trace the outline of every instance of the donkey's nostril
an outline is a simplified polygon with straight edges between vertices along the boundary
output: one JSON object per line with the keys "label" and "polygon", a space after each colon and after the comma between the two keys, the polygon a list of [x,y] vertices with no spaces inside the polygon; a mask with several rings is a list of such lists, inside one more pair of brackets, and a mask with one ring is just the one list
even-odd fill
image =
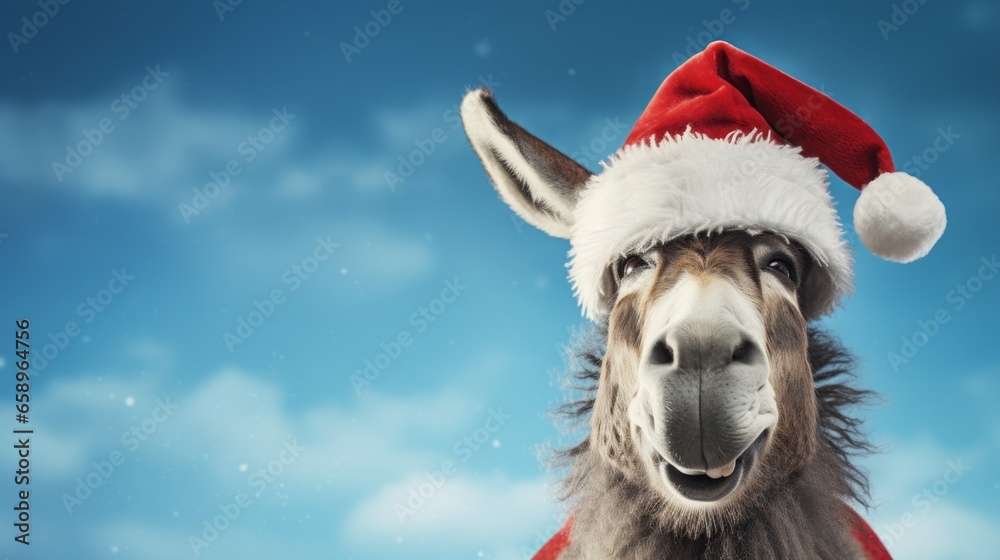
{"label": "donkey's nostril", "polygon": [[651,353],[650,360],[653,365],[672,365],[674,361],[674,352],[664,340],[660,340],[653,346]]}
{"label": "donkey's nostril", "polygon": [[757,346],[750,339],[744,338],[740,344],[734,349],[732,356],[732,362],[738,363],[749,364],[755,360],[757,352]]}

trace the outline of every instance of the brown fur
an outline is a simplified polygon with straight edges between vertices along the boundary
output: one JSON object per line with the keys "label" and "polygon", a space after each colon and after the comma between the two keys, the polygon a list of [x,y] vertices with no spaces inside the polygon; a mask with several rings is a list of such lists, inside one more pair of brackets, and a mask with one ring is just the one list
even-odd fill
{"label": "brown fur", "polygon": [[[625,295],[616,302],[607,324],[600,327],[596,346],[583,354],[585,365],[577,376],[591,383],[587,397],[562,409],[575,419],[590,414],[591,436],[561,455],[572,467],[566,483],[566,496],[575,502],[573,545],[561,558],[669,558],[838,559],[859,557],[860,551],[850,536],[842,515],[842,503],[851,500],[864,503],[867,496],[867,476],[850,462],[853,456],[870,450],[857,421],[845,409],[863,402],[870,395],[840,381],[849,375],[850,358],[832,338],[805,323],[799,304],[811,295],[798,292],[811,265],[805,252],[776,236],[729,232],[723,234],[690,236],[657,249],[660,261],[654,279],[646,289]],[[647,313],[655,301],[669,291],[682,273],[708,280],[714,276],[724,276],[758,307],[764,319],[771,380],[779,410],[779,421],[754,470],[736,498],[724,506],[699,511],[677,506],[649,485],[656,483],[645,476],[633,440],[626,410],[636,392],[641,340]],[[794,260],[801,275],[797,285],[760,268],[760,263],[778,249]]]}

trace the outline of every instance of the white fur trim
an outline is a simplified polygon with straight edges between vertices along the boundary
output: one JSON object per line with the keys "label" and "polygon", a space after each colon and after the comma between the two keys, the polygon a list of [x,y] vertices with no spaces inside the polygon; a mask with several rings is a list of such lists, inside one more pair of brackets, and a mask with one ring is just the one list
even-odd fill
{"label": "white fur trim", "polygon": [[818,283],[811,290],[819,296],[807,313],[811,318],[830,312],[843,296],[853,292],[852,259],[828,190],[827,175],[816,159],[802,156],[798,147],[774,143],[760,134],[732,134],[723,141],[688,131],[683,134],[621,149],[587,185],[575,210],[571,237],[570,276],[585,316],[596,320],[608,313],[608,300],[602,289],[609,265],[621,256],[682,235],[736,228],[779,233],[802,244],[813,256],[823,274],[814,275]]}
{"label": "white fur trim", "polygon": [[928,186],[918,179],[903,172],[883,173],[864,188],[854,207],[854,227],[864,245],[875,254],[887,260],[904,263],[918,259],[926,255],[941,236],[946,226],[946,215],[944,205]]}

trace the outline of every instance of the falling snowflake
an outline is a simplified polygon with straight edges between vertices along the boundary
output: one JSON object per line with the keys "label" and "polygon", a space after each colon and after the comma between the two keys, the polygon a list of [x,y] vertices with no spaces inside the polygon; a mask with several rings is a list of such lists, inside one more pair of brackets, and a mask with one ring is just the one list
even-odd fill
{"label": "falling snowflake", "polygon": [[131,396],[129,396],[125,398],[124,402],[127,407],[131,407],[135,405],[135,398]]}
{"label": "falling snowflake", "polygon": [[240,472],[246,472],[248,469],[248,465],[245,463],[241,464],[240,464],[238,468]]}
{"label": "falling snowflake", "polygon": [[477,56],[481,57],[485,57],[489,55],[491,51],[491,45],[488,40],[484,39],[475,44],[475,52]]}

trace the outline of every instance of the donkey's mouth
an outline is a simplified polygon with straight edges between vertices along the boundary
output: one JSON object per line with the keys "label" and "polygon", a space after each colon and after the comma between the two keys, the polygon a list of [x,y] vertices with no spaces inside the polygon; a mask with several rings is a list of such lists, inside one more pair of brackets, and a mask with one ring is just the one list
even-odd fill
{"label": "donkey's mouth", "polygon": [[664,482],[684,498],[700,502],[716,502],[732,494],[749,474],[766,439],[769,430],[765,430],[739,457],[727,465],[701,473],[684,472],[664,459],[660,458],[659,471]]}

